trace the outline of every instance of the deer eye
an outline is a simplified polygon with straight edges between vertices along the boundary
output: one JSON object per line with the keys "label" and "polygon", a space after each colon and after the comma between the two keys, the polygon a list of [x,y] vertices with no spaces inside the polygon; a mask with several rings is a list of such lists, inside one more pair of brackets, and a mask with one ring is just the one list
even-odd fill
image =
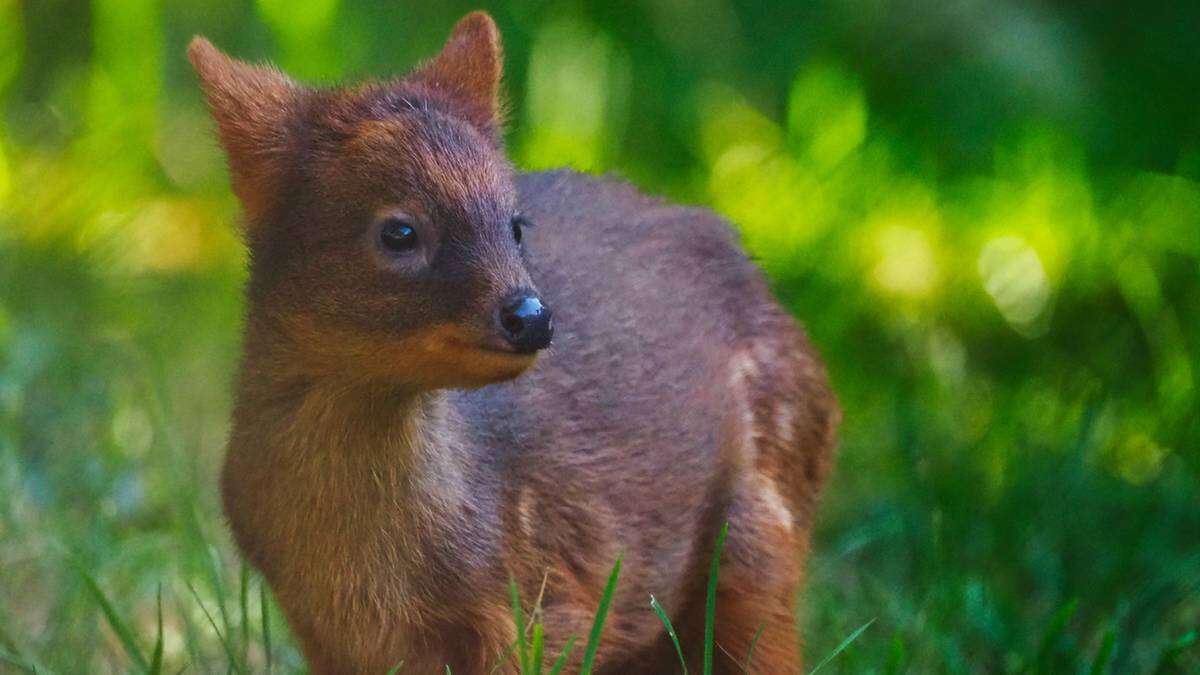
{"label": "deer eye", "polygon": [[390,251],[398,253],[405,253],[410,252],[416,248],[418,241],[417,233],[410,223],[399,218],[391,217],[384,221],[380,230],[380,240],[383,246]]}
{"label": "deer eye", "polygon": [[530,224],[527,219],[519,214],[512,217],[511,223],[512,233],[514,241],[519,245],[523,242],[523,229]]}

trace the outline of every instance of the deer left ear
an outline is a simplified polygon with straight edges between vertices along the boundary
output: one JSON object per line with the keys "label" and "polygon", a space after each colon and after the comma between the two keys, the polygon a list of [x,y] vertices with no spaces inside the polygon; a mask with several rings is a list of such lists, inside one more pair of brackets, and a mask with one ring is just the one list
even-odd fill
{"label": "deer left ear", "polygon": [[412,73],[407,79],[423,83],[445,95],[461,108],[460,112],[473,124],[490,135],[495,135],[502,122],[500,91],[503,63],[502,46],[499,31],[494,21],[486,12],[476,11],[462,18],[455,26],[449,39],[438,56]]}

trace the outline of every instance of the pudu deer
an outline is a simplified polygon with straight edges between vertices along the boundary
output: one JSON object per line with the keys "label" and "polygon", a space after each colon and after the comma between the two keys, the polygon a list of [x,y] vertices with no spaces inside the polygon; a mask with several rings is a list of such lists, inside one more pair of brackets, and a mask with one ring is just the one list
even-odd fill
{"label": "pudu deer", "polygon": [[671,672],[679,662],[660,622],[647,604],[652,592],[668,610],[689,659],[698,663],[703,637],[705,583],[717,532],[728,521],[714,618],[719,670],[730,672],[758,634],[752,667],[763,673],[796,673],[800,662],[794,610],[818,494],[829,470],[839,412],[822,365],[794,320],[776,302],[727,223],[705,210],[668,205],[618,181],[563,171],[519,175],[505,157],[501,136],[501,44],[497,27],[486,13],[463,17],[439,55],[402,78],[343,88],[304,87],[276,69],[234,61],[200,37],[188,49],[227,155],[233,188],[243,207],[250,260],[244,345],[231,437],[221,483],[224,507],[239,548],[270,584],[315,673],[384,673],[400,662],[407,673],[515,672],[509,580],[514,578],[527,605],[540,595],[549,655],[570,636],[586,636],[611,567],[620,554],[625,563],[605,628],[598,664],[602,673]]}

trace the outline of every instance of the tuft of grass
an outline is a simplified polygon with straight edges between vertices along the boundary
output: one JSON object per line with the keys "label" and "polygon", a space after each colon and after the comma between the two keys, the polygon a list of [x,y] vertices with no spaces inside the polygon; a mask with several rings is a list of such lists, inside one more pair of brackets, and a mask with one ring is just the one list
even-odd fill
{"label": "tuft of grass", "polygon": [[[516,580],[510,577],[509,590],[514,622],[519,636],[500,658],[491,673],[498,672],[516,651],[521,675],[542,675],[545,655],[545,642],[544,625],[541,620],[542,613],[541,604],[545,590],[546,578],[544,578],[536,600],[529,613],[529,619],[527,623]],[[577,639],[573,635],[568,637],[562,649],[549,670],[549,675],[558,675],[566,666]],[[605,597],[611,600],[611,593],[615,591],[615,579],[611,576]],[[603,597],[601,605],[606,605]]]}
{"label": "tuft of grass", "polygon": [[[244,565],[238,572],[240,585],[222,583],[219,587],[238,594],[228,604],[241,610],[241,617],[229,617],[228,624],[211,611],[192,582],[184,582],[221,647],[224,658],[223,667],[230,673],[248,673],[254,634],[249,607],[252,585],[259,582],[258,601],[261,617],[261,644],[267,672],[274,664],[269,592]],[[1108,626],[1092,658],[1086,659],[1076,647],[1063,647],[1080,602],[1072,600],[1058,608],[1050,618],[1025,666],[1015,669],[1022,672],[1057,672],[1062,661],[1073,659],[1080,672],[1102,675],[1112,669],[1117,655],[1117,624]],[[522,675],[560,675],[565,671],[576,643],[576,636],[570,636],[548,670],[544,667],[546,640],[541,604],[545,584],[527,613],[514,579],[509,584],[514,623],[518,636],[497,668],[516,655]],[[78,574],[93,604],[98,607],[136,672],[160,675],[165,670],[163,590],[160,583],[155,596],[156,629],[148,658],[129,620],[116,606],[91,573],[79,567]],[[706,591],[704,643],[704,671],[712,673],[715,642],[716,598],[723,551],[730,526],[724,524],[716,538]],[[618,584],[622,562],[620,555],[614,564],[598,604],[579,672],[583,675],[591,675],[595,667],[604,628]],[[1200,633],[1193,629],[1168,642],[1147,665],[1153,673],[1187,672],[1191,652],[1200,642]],[[898,675],[912,668],[906,646],[900,633],[892,634],[882,672]],[[876,621],[874,617],[849,634],[807,674],[817,675],[858,641]],[[651,594],[649,604],[667,632],[684,674],[689,672],[680,639],[663,605]],[[26,673],[45,673],[49,670],[7,645],[0,645],[0,663]],[[751,672],[755,649],[766,626],[760,626],[751,639],[741,670]],[[183,623],[189,647],[200,640],[192,630],[184,612]],[[193,654],[193,666],[207,663]],[[401,662],[388,673],[403,672]],[[237,627],[238,634],[230,635],[227,626]],[[726,653],[736,662],[738,656]]]}

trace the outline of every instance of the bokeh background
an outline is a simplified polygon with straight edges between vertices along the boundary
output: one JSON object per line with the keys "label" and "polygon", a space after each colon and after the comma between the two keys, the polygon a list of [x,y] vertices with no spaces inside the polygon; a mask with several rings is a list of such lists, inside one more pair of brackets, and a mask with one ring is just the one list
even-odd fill
{"label": "bokeh background", "polygon": [[[1200,344],[1200,3],[1034,0],[515,2],[489,4],[506,41],[511,154],[523,169],[568,166],[625,176],[646,190],[710,206],[735,221],[783,300],[802,318],[825,356],[845,410],[840,462],[820,516],[802,616],[810,665],[873,621],[823,672],[1197,672],[1200,661],[1200,432],[1196,387]],[[0,671],[123,672],[156,643],[159,597],[169,671],[227,672],[232,658],[260,669],[269,643],[274,664],[297,669],[301,661],[255,578],[241,570],[221,521],[215,491],[238,349],[245,257],[236,236],[238,210],[183,48],[199,32],[242,59],[270,59],[307,81],[331,83],[399,73],[436,52],[454,21],[477,4],[381,1],[0,0]]]}

